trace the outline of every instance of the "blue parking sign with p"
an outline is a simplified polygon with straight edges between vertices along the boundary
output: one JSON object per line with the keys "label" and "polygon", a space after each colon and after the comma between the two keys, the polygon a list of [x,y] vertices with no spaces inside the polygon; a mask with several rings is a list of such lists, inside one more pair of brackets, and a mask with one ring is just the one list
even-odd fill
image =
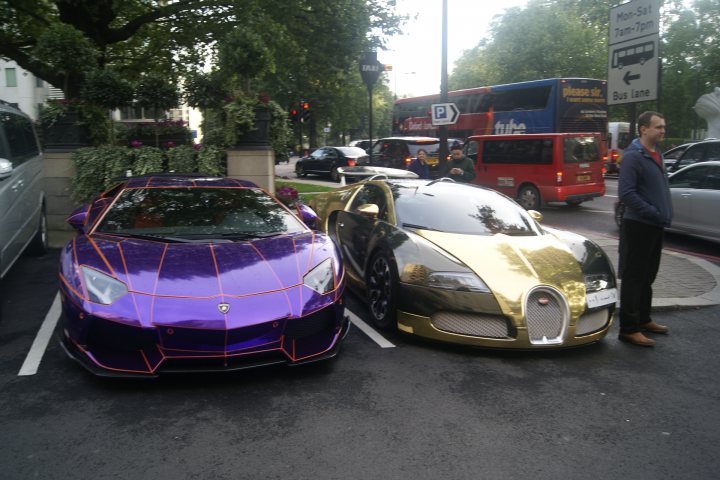
{"label": "blue parking sign with p", "polygon": [[434,111],[433,116],[434,118],[439,120],[446,119],[447,117],[447,110],[446,105],[434,105]]}

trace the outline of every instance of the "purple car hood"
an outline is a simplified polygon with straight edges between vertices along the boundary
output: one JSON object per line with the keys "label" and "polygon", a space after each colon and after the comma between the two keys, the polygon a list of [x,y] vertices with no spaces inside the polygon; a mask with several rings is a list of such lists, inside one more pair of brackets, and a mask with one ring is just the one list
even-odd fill
{"label": "purple car hood", "polygon": [[132,239],[115,240],[110,237],[79,237],[73,245],[77,264],[88,266],[109,274],[126,284],[130,291],[141,294],[166,297],[195,298],[226,296],[240,297],[282,290],[302,283],[304,275],[325,258],[332,256],[332,246],[328,238],[309,232],[304,234],[282,236],[248,242],[194,243],[166,243]]}

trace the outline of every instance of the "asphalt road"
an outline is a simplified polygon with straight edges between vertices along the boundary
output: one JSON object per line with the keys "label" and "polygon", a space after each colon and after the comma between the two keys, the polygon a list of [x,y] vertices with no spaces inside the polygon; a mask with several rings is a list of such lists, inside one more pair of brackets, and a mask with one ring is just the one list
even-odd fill
{"label": "asphalt road", "polygon": [[[720,463],[716,448],[720,440],[720,383],[716,381],[720,361],[715,348],[720,307],[659,312],[654,319],[673,328],[654,350],[618,343],[614,330],[598,345],[561,352],[512,353],[470,349],[429,343],[399,334],[385,335],[392,347],[382,348],[358,328],[351,329],[339,358],[330,363],[300,368],[276,367],[230,374],[170,376],[154,381],[105,380],[93,377],[67,358],[52,338],[35,375],[18,376],[57,291],[57,250],[42,258],[23,257],[0,286],[3,294],[0,332],[0,479],[73,479],[435,479],[661,479],[716,478]],[[367,318],[363,306],[350,294],[347,305],[361,318]]]}

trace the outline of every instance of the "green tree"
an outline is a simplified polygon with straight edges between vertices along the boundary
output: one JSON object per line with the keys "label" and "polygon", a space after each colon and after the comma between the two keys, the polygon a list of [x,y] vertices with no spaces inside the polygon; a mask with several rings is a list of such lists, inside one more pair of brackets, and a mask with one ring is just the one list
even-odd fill
{"label": "green tree", "polygon": [[605,78],[607,30],[596,24],[594,16],[582,17],[580,8],[566,5],[561,2],[551,2],[540,0],[532,0],[523,8],[511,8],[492,22],[490,36],[473,49],[466,51],[457,63],[449,81],[450,88],[455,89],[556,77],[578,77]]}

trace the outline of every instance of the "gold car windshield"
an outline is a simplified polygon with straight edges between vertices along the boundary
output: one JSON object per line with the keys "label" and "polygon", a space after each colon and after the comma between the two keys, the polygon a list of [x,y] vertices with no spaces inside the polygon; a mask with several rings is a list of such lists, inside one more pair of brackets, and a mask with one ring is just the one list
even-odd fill
{"label": "gold car windshield", "polygon": [[503,195],[485,188],[447,182],[441,182],[427,185],[395,183],[392,188],[398,225],[410,228],[417,228],[462,234],[487,235],[502,234],[514,236],[536,236],[542,233],[537,224],[524,209]]}

